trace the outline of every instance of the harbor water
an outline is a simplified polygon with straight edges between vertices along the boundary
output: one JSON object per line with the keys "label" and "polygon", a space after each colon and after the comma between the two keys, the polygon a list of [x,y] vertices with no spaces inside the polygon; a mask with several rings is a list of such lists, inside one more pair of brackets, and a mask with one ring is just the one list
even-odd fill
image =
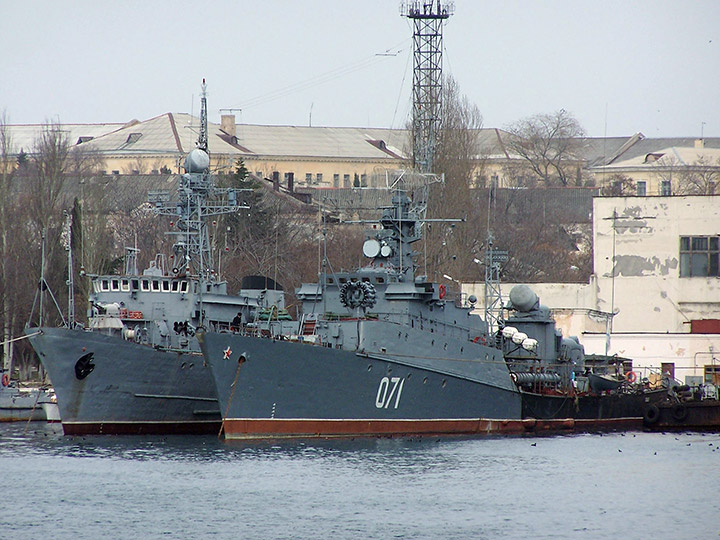
{"label": "harbor water", "polygon": [[525,438],[312,440],[265,443],[230,443],[211,436],[143,437],[127,436],[65,437],[59,424],[20,423],[0,425],[0,465],[4,478],[0,538],[107,539],[204,538],[222,539],[369,538],[532,538],[537,539],[590,538],[636,539],[718,538],[720,534],[720,433],[620,433]]}

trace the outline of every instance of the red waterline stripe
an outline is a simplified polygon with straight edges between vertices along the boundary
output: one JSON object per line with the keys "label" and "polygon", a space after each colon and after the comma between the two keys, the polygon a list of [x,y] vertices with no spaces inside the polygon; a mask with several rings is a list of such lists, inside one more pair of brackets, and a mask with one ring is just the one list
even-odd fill
{"label": "red waterline stripe", "polygon": [[62,422],[63,430],[65,435],[97,435],[101,434],[118,435],[158,435],[181,434],[217,434],[221,425],[220,421],[188,422],[175,422],[170,421],[166,422]]}
{"label": "red waterline stripe", "polygon": [[587,420],[563,419],[555,420],[449,419],[383,420],[297,419],[227,419],[224,424],[225,438],[230,439],[253,439],[293,437],[301,438],[310,437],[394,436],[472,435],[487,434],[509,434],[567,432],[579,432],[599,430],[630,430],[642,428],[642,418],[621,418],[619,419]]}

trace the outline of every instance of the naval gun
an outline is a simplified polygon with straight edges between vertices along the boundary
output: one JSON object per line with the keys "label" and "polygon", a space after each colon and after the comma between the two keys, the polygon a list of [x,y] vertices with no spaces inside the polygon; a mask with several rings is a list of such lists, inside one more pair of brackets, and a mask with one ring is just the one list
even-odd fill
{"label": "naval gun", "polygon": [[505,358],[517,384],[522,385],[532,385],[539,383],[557,385],[566,388],[572,385],[573,379],[584,372],[584,348],[576,337],[563,337],[562,331],[558,329],[548,307],[542,305],[536,293],[528,285],[517,285],[512,288],[506,308],[511,311],[511,315],[505,319],[505,325],[500,331],[503,350]]}

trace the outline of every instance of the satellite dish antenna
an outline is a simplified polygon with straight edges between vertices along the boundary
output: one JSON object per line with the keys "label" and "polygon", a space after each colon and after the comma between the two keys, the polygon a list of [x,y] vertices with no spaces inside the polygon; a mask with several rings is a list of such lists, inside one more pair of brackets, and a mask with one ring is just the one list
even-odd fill
{"label": "satellite dish antenna", "polygon": [[363,248],[363,254],[367,257],[372,258],[376,257],[380,254],[381,248],[380,243],[375,239],[369,239],[364,242]]}
{"label": "satellite dish antenna", "polygon": [[381,256],[386,257],[386,258],[392,255],[392,249],[389,245],[385,244],[381,246],[380,252]]}

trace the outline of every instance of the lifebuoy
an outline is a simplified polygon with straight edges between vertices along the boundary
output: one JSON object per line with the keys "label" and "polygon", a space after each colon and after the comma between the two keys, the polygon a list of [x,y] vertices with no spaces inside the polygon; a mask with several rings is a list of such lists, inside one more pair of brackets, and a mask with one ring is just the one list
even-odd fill
{"label": "lifebuoy", "polygon": [[631,371],[626,374],[626,380],[631,383],[633,383],[637,380],[637,376],[635,372],[633,371]]}
{"label": "lifebuoy", "polygon": [[10,380],[9,375],[6,373],[2,375],[2,385],[5,387],[9,386]]}
{"label": "lifebuoy", "polygon": [[444,284],[440,284],[439,287],[439,298],[442,299],[445,297],[446,292],[446,288]]}

